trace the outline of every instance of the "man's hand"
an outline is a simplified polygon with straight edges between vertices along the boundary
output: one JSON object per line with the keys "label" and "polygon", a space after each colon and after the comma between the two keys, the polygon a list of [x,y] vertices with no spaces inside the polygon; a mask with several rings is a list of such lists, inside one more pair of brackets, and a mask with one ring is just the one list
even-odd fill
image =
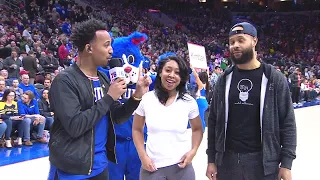
{"label": "man's hand", "polygon": [[149,91],[149,87],[152,82],[151,78],[147,75],[143,75],[142,67],[142,63],[141,62],[139,69],[139,76],[138,80],[136,84],[136,89],[133,95],[136,98],[142,98],[142,97],[145,93]]}
{"label": "man's hand", "polygon": [[291,170],[290,170],[286,168],[279,168],[278,180],[292,180]]}
{"label": "man's hand", "polygon": [[217,168],[215,164],[213,163],[208,163],[206,174],[206,175],[209,179],[210,180],[217,180],[217,176],[216,178],[217,172]]}
{"label": "man's hand", "polygon": [[44,123],[46,118],[43,116],[39,115],[39,120],[40,124],[43,124]]}
{"label": "man's hand", "polygon": [[117,100],[119,99],[121,95],[125,93],[127,89],[126,90],[127,86],[125,80],[121,78],[117,78],[110,86],[107,94],[111,96],[114,99],[112,100]]}
{"label": "man's hand", "polygon": [[35,126],[39,124],[40,123],[39,119],[35,118],[33,122],[34,127]]}

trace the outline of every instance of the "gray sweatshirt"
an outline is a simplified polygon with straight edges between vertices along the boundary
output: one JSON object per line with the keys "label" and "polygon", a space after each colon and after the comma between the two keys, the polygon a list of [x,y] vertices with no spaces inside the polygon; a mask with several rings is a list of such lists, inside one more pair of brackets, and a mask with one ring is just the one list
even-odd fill
{"label": "gray sweatshirt", "polygon": [[[291,169],[292,163],[296,156],[296,127],[294,111],[288,85],[285,76],[270,65],[266,64],[262,64],[264,73],[263,74],[261,85],[260,112],[260,120],[263,160],[264,170],[265,176],[274,173],[279,169],[279,163],[281,167]],[[231,67],[224,72],[219,78],[214,88],[214,94],[212,99],[208,121],[208,147],[207,151],[208,159],[208,163],[214,163],[217,165],[221,165],[223,156],[225,149],[226,132],[228,123],[228,113],[229,103],[228,105],[229,91],[234,67]]]}

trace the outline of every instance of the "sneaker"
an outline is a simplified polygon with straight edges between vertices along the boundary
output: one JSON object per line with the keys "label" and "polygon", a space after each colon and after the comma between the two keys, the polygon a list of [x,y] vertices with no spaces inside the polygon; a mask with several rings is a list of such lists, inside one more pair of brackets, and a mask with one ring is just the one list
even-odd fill
{"label": "sneaker", "polygon": [[29,140],[27,141],[25,141],[24,144],[26,146],[32,146],[34,144]]}
{"label": "sneaker", "polygon": [[36,141],[40,143],[44,143],[44,144],[48,142],[43,138],[38,138]]}
{"label": "sneaker", "polygon": [[18,142],[18,146],[22,146],[22,138],[17,138]]}
{"label": "sneaker", "polygon": [[6,140],[5,143],[7,148],[12,148],[11,140]]}

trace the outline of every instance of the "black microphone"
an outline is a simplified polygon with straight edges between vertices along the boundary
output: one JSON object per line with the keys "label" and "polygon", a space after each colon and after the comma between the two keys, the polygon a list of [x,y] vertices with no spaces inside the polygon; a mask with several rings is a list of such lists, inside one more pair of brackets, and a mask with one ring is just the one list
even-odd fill
{"label": "black microphone", "polygon": [[121,78],[125,79],[125,73],[123,67],[122,59],[118,58],[114,58],[109,61],[109,65],[110,69],[109,72],[111,83],[115,81],[117,78]]}

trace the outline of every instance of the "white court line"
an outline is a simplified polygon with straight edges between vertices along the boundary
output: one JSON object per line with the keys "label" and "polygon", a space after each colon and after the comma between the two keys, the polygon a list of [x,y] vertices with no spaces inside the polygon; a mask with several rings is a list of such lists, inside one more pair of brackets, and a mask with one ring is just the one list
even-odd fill
{"label": "white court line", "polygon": [[[297,159],[293,163],[293,167],[292,172],[293,176],[293,180],[310,180],[319,179],[318,170],[319,168],[320,156],[318,155],[320,151],[320,144],[317,140],[320,136],[320,117],[319,119],[320,106],[314,106],[312,107],[303,108],[295,110],[297,122],[298,145],[297,150]],[[20,180],[46,180],[48,175],[49,167],[48,157],[41,158],[32,160],[6,166],[0,167],[0,173],[1,179]],[[207,157],[206,153],[207,141],[207,133],[205,133],[203,139],[202,143],[200,147],[196,156],[193,161],[193,165],[196,173],[196,180],[207,180],[205,173],[207,165]]]}

